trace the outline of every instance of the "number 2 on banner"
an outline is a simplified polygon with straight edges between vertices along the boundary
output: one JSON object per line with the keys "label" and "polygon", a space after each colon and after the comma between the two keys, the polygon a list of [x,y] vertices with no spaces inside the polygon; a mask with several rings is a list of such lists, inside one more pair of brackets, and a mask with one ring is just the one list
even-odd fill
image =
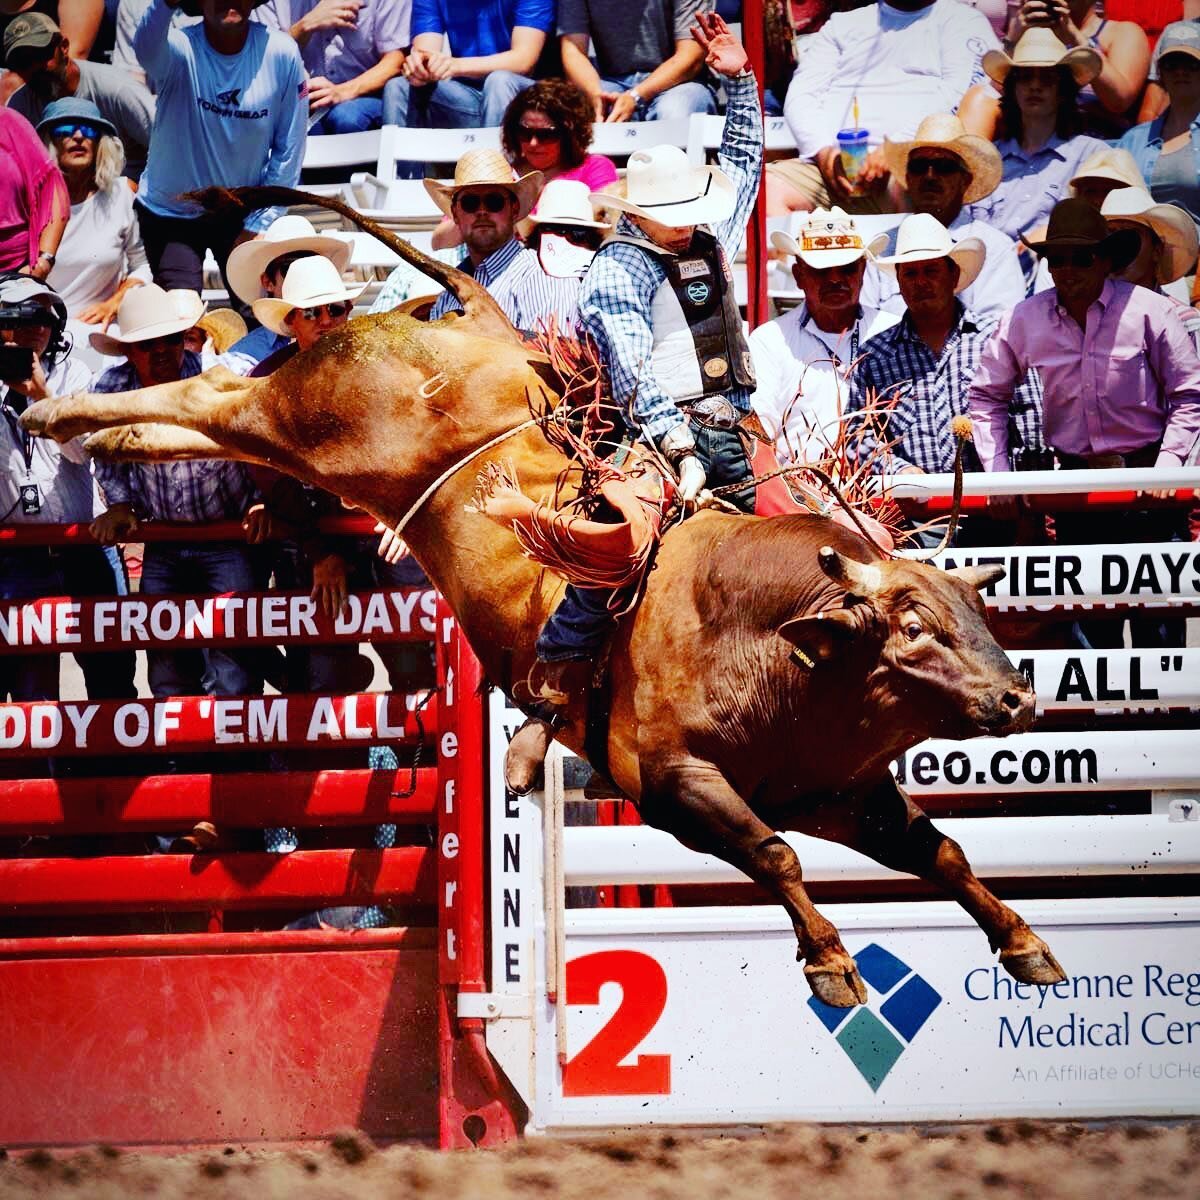
{"label": "number 2 on banner", "polygon": [[616,950],[592,953],[570,961],[566,967],[566,998],[568,1004],[597,1005],[603,983],[617,983],[622,989],[621,1001],[610,1019],[578,1054],[563,1065],[563,1096],[636,1095],[665,1095],[670,1093],[670,1055],[640,1055],[630,1064],[623,1065],[621,1060],[634,1051],[656,1025],[666,1005],[668,980],[660,964],[648,955],[634,951]]}

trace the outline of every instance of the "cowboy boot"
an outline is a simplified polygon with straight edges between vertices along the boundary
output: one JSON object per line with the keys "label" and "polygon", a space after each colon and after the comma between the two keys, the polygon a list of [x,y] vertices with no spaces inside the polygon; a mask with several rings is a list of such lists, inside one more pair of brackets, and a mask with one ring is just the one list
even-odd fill
{"label": "cowboy boot", "polygon": [[531,715],[515,732],[505,754],[504,771],[506,787],[517,795],[527,795],[538,786],[545,757],[556,732],[565,724],[565,709],[570,694],[563,689],[562,682],[567,670],[578,664],[568,661],[556,663],[538,663],[543,678],[535,691],[536,703],[530,707]]}

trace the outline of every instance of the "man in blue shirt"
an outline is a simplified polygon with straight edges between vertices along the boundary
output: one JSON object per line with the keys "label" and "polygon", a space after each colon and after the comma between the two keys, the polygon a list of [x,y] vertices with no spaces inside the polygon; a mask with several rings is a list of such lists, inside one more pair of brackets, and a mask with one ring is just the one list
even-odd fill
{"label": "man in blue shirt", "polygon": [[198,0],[153,0],[135,31],[134,48],[157,93],[157,106],[146,168],[136,203],[143,240],[155,281],[163,287],[201,291],[204,254],[210,249],[222,272],[233,245],[263,232],[280,212],[262,209],[245,219],[207,216],[180,195],[207,186],[297,185],[305,143],[307,85],[298,47],[291,37],[248,19],[256,0],[199,0],[204,22],[183,29],[170,27],[175,7],[191,12]]}
{"label": "man in blue shirt", "polygon": [[[439,128],[498,127],[511,100],[533,82],[531,76],[555,22],[555,0],[414,0],[412,18],[412,48],[399,76],[389,81],[384,89],[383,123],[408,127]],[[444,41],[449,42],[449,55],[443,52]],[[414,178],[420,173],[413,167],[409,169]]]}

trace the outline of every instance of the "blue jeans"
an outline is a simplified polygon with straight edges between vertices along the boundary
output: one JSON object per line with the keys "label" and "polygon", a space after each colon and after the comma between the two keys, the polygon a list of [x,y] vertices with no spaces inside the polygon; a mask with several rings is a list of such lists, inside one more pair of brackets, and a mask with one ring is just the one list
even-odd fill
{"label": "blue jeans", "polygon": [[[257,579],[253,552],[249,546],[231,542],[217,542],[194,545],[147,544],[144,551],[141,592],[145,596],[180,594],[205,595],[253,591]],[[204,694],[222,696],[261,694],[263,678],[256,668],[254,652],[219,648],[207,648],[181,651],[147,650],[148,683],[155,698]]]}
{"label": "blue jeans", "polygon": [[380,128],[383,123],[383,98],[378,95],[360,97],[333,105],[323,110],[321,114],[307,129],[310,136],[359,132]]}
{"label": "blue jeans", "polygon": [[[393,77],[384,87],[382,102],[383,124],[411,128],[483,128],[500,126],[507,107],[515,97],[533,84],[533,79],[501,69],[481,79],[451,79],[428,85],[414,86],[403,76]],[[397,175],[401,178],[420,178],[424,172],[424,164],[397,162]]]}
{"label": "blue jeans", "polygon": [[[710,88],[701,82],[689,81],[670,88],[656,96],[648,105],[639,101],[634,114],[633,120],[661,120],[686,119],[696,113],[713,114],[717,112],[716,96]],[[626,92],[648,78],[649,72],[640,72],[616,78],[601,78],[601,90],[605,92]]]}

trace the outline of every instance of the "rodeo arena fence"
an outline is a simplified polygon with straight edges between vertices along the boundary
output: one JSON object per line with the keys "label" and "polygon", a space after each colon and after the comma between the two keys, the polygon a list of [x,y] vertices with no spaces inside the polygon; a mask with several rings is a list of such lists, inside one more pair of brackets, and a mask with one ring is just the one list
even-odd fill
{"label": "rodeo arena fence", "polygon": [[[0,859],[0,1079],[0,1144],[200,1144],[308,1139],[353,1125],[378,1139],[436,1139],[446,1148],[496,1144],[522,1133],[655,1124],[722,1127],[788,1120],[885,1121],[1194,1114],[1200,1087],[1200,650],[1020,650],[1022,623],[1163,607],[1190,616],[1200,604],[1200,545],[1179,543],[948,550],[944,564],[1001,561],[1007,573],[984,597],[1017,637],[1009,653],[1038,689],[1039,723],[1026,735],[922,744],[895,765],[901,781],[965,850],[978,874],[1046,939],[1070,976],[1052,988],[1018,984],[1002,970],[970,916],[926,887],[834,844],[792,834],[813,897],[839,928],[871,993],[867,1006],[832,1010],[810,996],[786,914],[733,869],[639,823],[630,803],[583,797],[584,765],[554,747],[542,791],[520,799],[503,788],[502,753],[522,716],[489,688],[446,606],[429,590],[359,592],[336,622],[318,614],[306,594],[44,599],[0,608],[0,653],[293,643],[433,641],[439,681],[432,695],[273,696],[0,705],[0,744],[7,759],[73,760],[73,772],[0,783],[0,838],[46,835],[44,856]],[[1036,506],[1125,506],[1141,486],[1181,486],[1174,503],[1195,503],[1200,470],[1164,475],[1104,472],[967,478],[967,512],[984,492],[1016,487]],[[79,854],[68,839],[188,828],[201,819],[244,829],[295,825],[303,847],[292,853]],[[274,748],[395,746],[399,769],[269,773],[237,769],[232,756]],[[203,752],[225,773],[87,778],[76,759]],[[281,929],[285,915],[335,905],[382,905],[396,923],[375,929]],[[392,848],[304,849],[306,830],[385,822],[401,830]],[[895,486],[928,514],[945,505],[950,479],[929,477]],[[86,539],[78,526],[0,530],[0,544]],[[189,932],[147,932],[189,914]]]}

